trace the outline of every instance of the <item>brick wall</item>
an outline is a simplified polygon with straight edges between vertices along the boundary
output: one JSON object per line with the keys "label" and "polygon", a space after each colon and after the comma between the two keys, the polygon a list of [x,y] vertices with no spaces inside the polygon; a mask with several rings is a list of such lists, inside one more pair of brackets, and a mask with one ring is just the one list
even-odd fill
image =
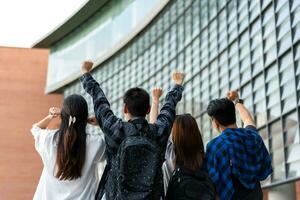
{"label": "brick wall", "polygon": [[297,200],[300,200],[300,180],[298,180],[295,185],[296,185],[296,194]]}
{"label": "brick wall", "polygon": [[12,48],[0,47],[0,200],[23,200],[32,199],[34,193],[42,170],[42,164],[40,159],[34,148],[33,138],[30,132],[31,125],[46,115],[49,107],[53,105],[60,106],[62,99],[62,95],[44,95],[44,90],[46,79],[48,56],[48,50],[42,50],[19,48]]}

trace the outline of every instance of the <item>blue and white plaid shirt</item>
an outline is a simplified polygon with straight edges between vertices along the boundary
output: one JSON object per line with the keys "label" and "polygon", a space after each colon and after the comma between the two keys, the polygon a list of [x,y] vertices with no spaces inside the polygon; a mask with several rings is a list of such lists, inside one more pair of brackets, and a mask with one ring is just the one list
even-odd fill
{"label": "blue and white plaid shirt", "polygon": [[254,189],[259,183],[261,181],[267,178],[272,173],[271,158],[266,148],[260,135],[255,127],[249,126],[245,128],[229,128],[225,130],[217,137],[210,141],[207,145],[206,151],[207,167],[209,174],[215,185],[219,196],[221,200],[228,200],[232,198],[235,192],[232,179],[232,176],[236,177],[241,182],[243,186],[249,189]]}

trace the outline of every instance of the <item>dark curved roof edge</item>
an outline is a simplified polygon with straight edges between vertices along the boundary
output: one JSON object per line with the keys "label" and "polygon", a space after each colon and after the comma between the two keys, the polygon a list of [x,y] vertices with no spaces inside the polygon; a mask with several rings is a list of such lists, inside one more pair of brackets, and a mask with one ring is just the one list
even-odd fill
{"label": "dark curved roof edge", "polygon": [[57,27],[41,39],[32,45],[32,48],[48,48],[55,43],[72,31],[81,24],[89,18],[106,3],[110,0],[89,0],[78,10],[72,15],[64,22]]}

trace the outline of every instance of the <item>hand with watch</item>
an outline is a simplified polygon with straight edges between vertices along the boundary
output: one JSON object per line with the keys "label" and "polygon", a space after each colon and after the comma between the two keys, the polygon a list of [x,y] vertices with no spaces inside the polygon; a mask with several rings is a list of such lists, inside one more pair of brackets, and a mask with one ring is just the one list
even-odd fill
{"label": "hand with watch", "polygon": [[239,114],[242,121],[244,125],[244,127],[253,126],[251,127],[256,127],[256,125],[251,113],[250,112],[243,104],[243,100],[239,98],[238,92],[236,91],[229,91],[227,94],[227,98],[232,101],[233,101]]}
{"label": "hand with watch", "polygon": [[235,105],[239,103],[242,104],[244,103],[243,99],[241,99],[240,100],[239,95],[237,91],[229,91],[227,94],[227,98],[232,101],[233,101],[233,102]]}

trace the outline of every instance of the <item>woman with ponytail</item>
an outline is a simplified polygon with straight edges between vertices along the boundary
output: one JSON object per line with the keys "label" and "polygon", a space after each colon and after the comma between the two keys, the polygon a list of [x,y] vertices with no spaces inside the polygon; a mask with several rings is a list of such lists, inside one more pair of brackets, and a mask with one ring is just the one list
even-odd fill
{"label": "woman with ponytail", "polygon": [[[61,200],[59,199],[86,200],[95,199],[96,194],[99,181],[97,170],[97,164],[104,159],[105,145],[103,136],[99,134],[90,134],[86,133],[86,127],[88,122],[95,125],[94,118],[88,119],[88,107],[84,98],[79,95],[70,95],[65,99],[61,110],[58,108],[50,108],[48,115],[38,123],[34,124],[31,130],[35,140],[35,147],[41,157],[44,166],[40,180],[35,194],[33,199],[40,200]],[[61,121],[59,130],[49,130],[47,128],[51,121],[60,116]]]}

